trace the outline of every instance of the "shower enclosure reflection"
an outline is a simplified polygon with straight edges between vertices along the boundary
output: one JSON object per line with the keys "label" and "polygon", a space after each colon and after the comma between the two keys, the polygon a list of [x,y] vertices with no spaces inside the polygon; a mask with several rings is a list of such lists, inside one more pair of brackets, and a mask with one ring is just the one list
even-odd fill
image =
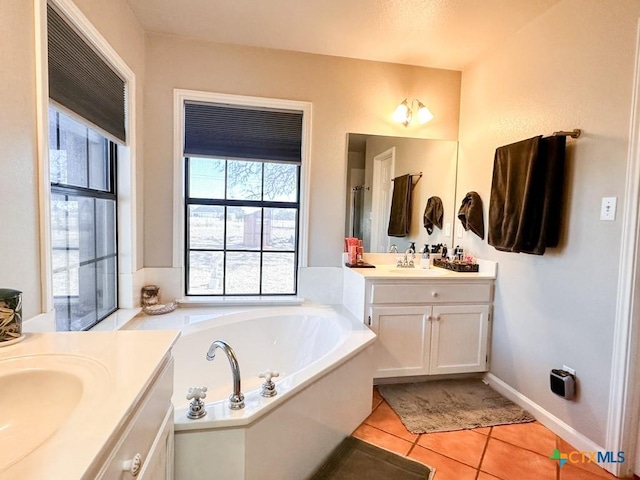
{"label": "shower enclosure reflection", "polygon": [[362,184],[351,187],[351,195],[350,204],[347,211],[349,220],[348,236],[359,238],[363,238],[363,226],[362,217],[364,205],[364,197],[365,189],[370,189],[363,184]]}
{"label": "shower enclosure reflection", "polygon": [[[457,141],[405,138],[349,133],[347,140],[348,144],[345,229],[345,236],[361,238],[366,252],[386,252],[391,244],[396,244],[402,251],[413,241],[419,249],[425,244],[443,243],[452,246],[453,240],[452,235],[457,210],[455,204],[457,164]],[[409,234],[405,237],[388,237],[387,230],[393,184],[392,179],[401,175],[422,172],[423,176],[415,186],[412,196],[412,210]],[[423,225],[423,214],[427,201],[430,196],[440,197],[444,207],[443,229],[436,228],[430,236]]]}

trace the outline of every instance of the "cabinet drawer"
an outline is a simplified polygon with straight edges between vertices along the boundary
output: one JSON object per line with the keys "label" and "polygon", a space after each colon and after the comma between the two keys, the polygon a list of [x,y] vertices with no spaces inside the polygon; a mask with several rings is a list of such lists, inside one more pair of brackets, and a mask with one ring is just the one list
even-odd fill
{"label": "cabinet drawer", "polygon": [[491,303],[492,287],[491,282],[483,283],[460,283],[455,284],[435,283],[417,283],[400,285],[396,284],[372,284],[371,289],[371,304],[397,304],[426,303],[430,304],[447,303]]}
{"label": "cabinet drawer", "polygon": [[171,406],[170,401],[173,389],[173,358],[168,363],[157,379],[152,389],[145,393],[145,397],[140,401],[140,405],[124,430],[120,440],[116,445],[112,453],[108,458],[104,467],[96,478],[102,480],[122,480],[134,478],[131,474],[123,470],[124,463],[132,459],[140,453],[143,469],[146,463],[153,442],[156,437]]}

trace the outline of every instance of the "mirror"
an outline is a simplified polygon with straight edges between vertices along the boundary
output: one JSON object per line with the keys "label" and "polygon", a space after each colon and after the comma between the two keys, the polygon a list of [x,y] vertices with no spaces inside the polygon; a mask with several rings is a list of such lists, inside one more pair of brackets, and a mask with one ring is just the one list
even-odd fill
{"label": "mirror", "polygon": [[[414,241],[418,252],[422,251],[423,246],[441,243],[453,248],[453,234],[457,213],[455,202],[457,166],[457,141],[437,140],[349,133],[348,137],[345,233],[345,237],[356,237],[362,239],[365,252],[387,252],[393,243],[402,254]],[[393,186],[392,179],[407,174],[414,174],[410,226],[408,235],[404,237],[388,237],[387,231]],[[423,224],[423,217],[428,198],[433,196],[441,197],[444,212],[442,229],[434,227],[432,234],[428,234]]]}

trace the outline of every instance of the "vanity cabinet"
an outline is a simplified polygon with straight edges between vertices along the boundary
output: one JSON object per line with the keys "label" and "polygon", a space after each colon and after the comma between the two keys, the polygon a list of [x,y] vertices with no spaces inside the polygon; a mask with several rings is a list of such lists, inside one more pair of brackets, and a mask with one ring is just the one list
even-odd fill
{"label": "vanity cabinet", "polygon": [[378,337],[375,346],[375,377],[380,378],[415,375],[425,375],[479,372],[486,370],[488,357],[487,350],[489,323],[489,305],[442,305],[432,306],[371,306],[371,328]]}
{"label": "vanity cabinet", "polygon": [[432,271],[420,276],[414,271],[404,276],[397,270],[387,274],[383,267],[369,270],[344,269],[344,304],[346,308],[365,322],[378,337],[374,347],[375,368],[374,378],[383,378],[482,372],[488,370],[491,310],[495,277],[491,274],[485,275]]}
{"label": "vanity cabinet", "polygon": [[96,474],[90,477],[99,480],[173,480],[173,447],[174,419],[171,399],[173,388],[173,359],[169,356],[165,360],[160,372],[143,394],[137,404],[132,406],[132,414],[119,431],[103,461],[103,465]]}

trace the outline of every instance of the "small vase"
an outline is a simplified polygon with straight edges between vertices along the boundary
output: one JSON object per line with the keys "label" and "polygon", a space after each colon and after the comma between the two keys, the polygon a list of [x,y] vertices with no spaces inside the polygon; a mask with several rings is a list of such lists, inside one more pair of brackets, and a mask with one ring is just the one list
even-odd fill
{"label": "small vase", "polygon": [[22,292],[10,289],[0,289],[0,343],[16,340],[22,336]]}

